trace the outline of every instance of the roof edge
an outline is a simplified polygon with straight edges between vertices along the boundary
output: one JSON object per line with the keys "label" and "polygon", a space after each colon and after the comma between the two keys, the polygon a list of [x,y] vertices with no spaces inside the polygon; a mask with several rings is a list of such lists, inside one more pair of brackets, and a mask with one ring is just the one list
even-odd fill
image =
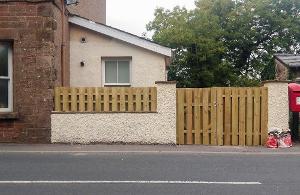
{"label": "roof edge", "polygon": [[[276,60],[282,64],[283,65],[290,68],[299,68],[300,66],[300,55],[298,54],[286,54],[282,53],[280,54],[275,54],[273,55],[275,60]],[[295,66],[292,64],[296,63],[297,61],[297,65]],[[292,58],[294,57],[298,59],[296,59]],[[295,61],[290,61],[293,60]]]}
{"label": "roof edge", "polygon": [[281,63],[283,66],[288,67],[290,66],[283,61],[283,60],[278,57],[279,56],[274,55],[274,59]]}
{"label": "roof edge", "polygon": [[122,41],[151,51],[162,55],[170,57],[172,56],[172,52],[171,48],[166,47],[154,42],[138,36],[121,30],[104,24],[94,22],[88,19],[78,16],[79,15],[70,14],[69,21],[71,23],[88,29],[99,33]]}
{"label": "roof edge", "polygon": [[21,2],[36,3],[51,2],[52,2],[56,1],[54,0],[0,0],[0,3],[4,3],[15,2]]}

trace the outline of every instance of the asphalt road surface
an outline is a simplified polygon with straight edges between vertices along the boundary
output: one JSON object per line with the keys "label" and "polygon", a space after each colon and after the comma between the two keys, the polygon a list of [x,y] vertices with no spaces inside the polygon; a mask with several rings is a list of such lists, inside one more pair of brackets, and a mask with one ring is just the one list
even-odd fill
{"label": "asphalt road surface", "polygon": [[300,153],[255,152],[236,151],[223,153],[222,150],[201,152],[197,149],[181,151],[163,151],[159,149],[135,150],[100,150],[74,150],[66,149],[36,150],[24,149],[21,145],[10,149],[0,148],[0,195],[63,195],[118,194],[141,194],[145,195],[164,194],[192,194],[253,195],[268,194],[277,195],[295,195],[300,194]]}

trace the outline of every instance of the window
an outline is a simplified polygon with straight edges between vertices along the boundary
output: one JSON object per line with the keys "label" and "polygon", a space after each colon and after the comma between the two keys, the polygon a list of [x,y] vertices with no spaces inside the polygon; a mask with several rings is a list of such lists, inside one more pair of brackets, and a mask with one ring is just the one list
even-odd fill
{"label": "window", "polygon": [[0,112],[8,112],[12,111],[12,59],[11,44],[7,42],[0,42]]}
{"label": "window", "polygon": [[103,70],[104,85],[130,85],[130,68],[131,60],[127,59],[105,59],[104,62],[104,72]]}

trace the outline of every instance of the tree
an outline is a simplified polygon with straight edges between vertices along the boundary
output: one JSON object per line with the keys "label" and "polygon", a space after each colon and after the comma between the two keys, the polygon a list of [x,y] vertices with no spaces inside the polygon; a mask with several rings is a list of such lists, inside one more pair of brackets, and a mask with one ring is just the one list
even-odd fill
{"label": "tree", "polygon": [[147,30],[155,32],[152,38],[155,41],[170,47],[174,49],[174,58],[169,73],[169,79],[178,81],[179,87],[199,87],[222,86],[251,86],[256,85],[263,79],[270,79],[274,77],[273,54],[282,52],[295,53],[300,53],[300,1],[298,0],[229,0],[199,0],[195,2],[196,4],[196,9],[189,11],[184,8],[176,7],[171,11],[158,8],[155,12],[155,19],[147,25]]}

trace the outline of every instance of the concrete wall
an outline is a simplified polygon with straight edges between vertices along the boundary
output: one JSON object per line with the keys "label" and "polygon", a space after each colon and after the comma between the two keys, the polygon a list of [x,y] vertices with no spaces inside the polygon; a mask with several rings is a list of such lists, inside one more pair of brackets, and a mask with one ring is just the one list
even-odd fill
{"label": "concrete wall", "polygon": [[[71,86],[82,87],[89,87],[87,86],[99,87],[103,86],[102,81],[102,64],[101,57],[132,57],[131,76],[131,87],[142,87],[153,86],[153,83],[158,80],[165,81],[166,79],[165,57],[163,55],[157,54],[147,50],[116,40],[77,26],[71,24],[70,29],[70,70]],[[81,43],[81,37],[85,37],[87,42],[85,43]],[[81,61],[85,61],[85,66],[81,68],[80,63]]]}
{"label": "concrete wall", "polygon": [[55,113],[51,115],[52,129],[52,135],[51,139],[53,143],[79,143],[83,144],[94,143],[131,143],[154,144],[176,144],[176,87],[174,83],[157,83],[157,100],[158,102],[157,113],[106,113],[84,114],[73,114]]}
{"label": "concrete wall", "polygon": [[288,86],[288,82],[282,81],[268,81],[264,83],[264,87],[268,87],[268,112],[268,127],[270,131],[270,128],[275,127],[283,129],[288,129],[289,127],[289,113]]}

